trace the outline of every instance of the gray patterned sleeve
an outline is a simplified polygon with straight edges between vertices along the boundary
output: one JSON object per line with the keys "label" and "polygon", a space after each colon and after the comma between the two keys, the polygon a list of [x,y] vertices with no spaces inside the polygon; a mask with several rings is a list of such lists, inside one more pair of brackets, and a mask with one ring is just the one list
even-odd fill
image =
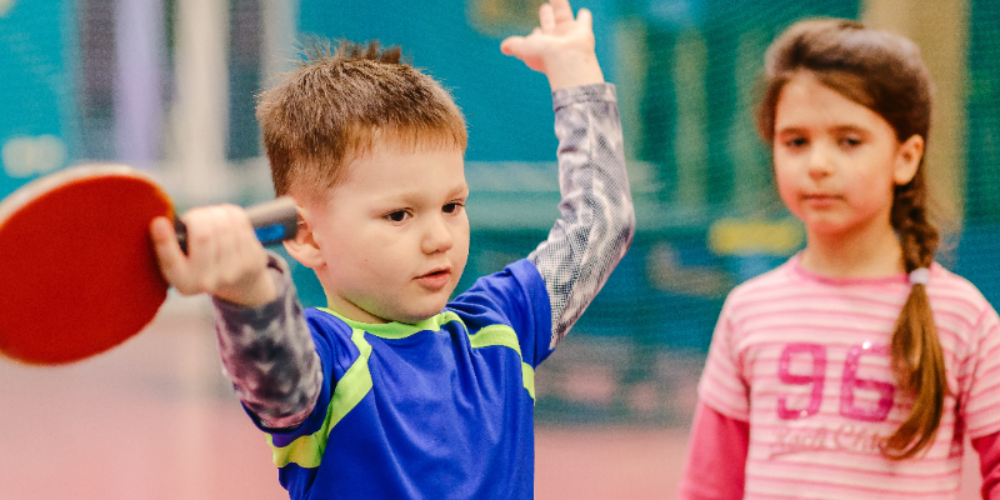
{"label": "gray patterned sleeve", "polygon": [[527,257],[536,265],[546,284],[552,307],[552,336],[550,346],[554,347],[576,322],[604,284],[631,244],[635,229],[635,218],[626,170],[623,141],[615,87],[606,83],[560,89],[553,92],[556,134],[559,140],[558,155],[560,188],[562,199],[559,206],[561,217],[553,226],[546,241],[540,245]]}
{"label": "gray patterned sleeve", "polygon": [[303,422],[313,410],[320,392],[322,381],[321,364],[297,297],[287,264],[278,256],[269,252],[269,271],[276,284],[278,296],[273,302],[254,308],[247,308],[213,297],[217,336],[223,365],[223,371],[232,382],[239,398],[260,420],[265,427],[273,429],[293,427]]}

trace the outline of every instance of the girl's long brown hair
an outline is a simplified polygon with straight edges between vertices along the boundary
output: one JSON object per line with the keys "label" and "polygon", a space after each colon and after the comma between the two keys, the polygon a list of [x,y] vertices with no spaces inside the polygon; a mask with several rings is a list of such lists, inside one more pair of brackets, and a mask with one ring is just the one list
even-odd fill
{"label": "girl's long brown hair", "polygon": [[[928,71],[915,44],[906,38],[867,28],[856,22],[833,19],[816,19],[798,22],[786,30],[768,49],[765,65],[765,89],[757,120],[760,133],[770,144],[774,138],[775,109],[783,87],[796,73],[809,72],[826,86],[877,113],[891,125],[900,143],[917,134],[927,142],[931,119],[932,85]],[[886,439],[883,454],[888,458],[900,460],[915,456],[932,443],[939,427],[948,390],[943,353],[925,286],[915,283],[897,321],[891,345],[892,363],[899,386],[914,397],[912,410],[900,427]],[[939,241],[938,231],[928,219],[926,178],[923,157],[915,175],[908,184],[896,186],[890,221],[900,241],[906,272],[931,267]]]}

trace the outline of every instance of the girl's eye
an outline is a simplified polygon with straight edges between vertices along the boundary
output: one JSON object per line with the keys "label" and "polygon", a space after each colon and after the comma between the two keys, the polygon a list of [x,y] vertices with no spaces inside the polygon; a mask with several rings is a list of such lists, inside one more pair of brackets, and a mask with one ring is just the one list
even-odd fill
{"label": "girl's eye", "polygon": [[443,210],[445,213],[452,214],[458,213],[462,208],[464,204],[457,202],[444,205]]}
{"label": "girl's eye", "polygon": [[859,146],[863,142],[859,139],[854,137],[845,137],[840,140],[840,144],[844,147],[851,148]]}
{"label": "girl's eye", "polygon": [[387,214],[385,218],[393,222],[401,222],[405,220],[409,217],[409,213],[403,210],[397,210],[399,211],[394,211]]}

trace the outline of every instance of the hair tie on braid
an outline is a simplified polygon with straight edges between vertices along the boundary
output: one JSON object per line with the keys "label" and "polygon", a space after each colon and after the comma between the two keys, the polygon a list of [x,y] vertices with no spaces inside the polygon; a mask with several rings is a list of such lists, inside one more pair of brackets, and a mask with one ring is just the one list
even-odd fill
{"label": "hair tie on braid", "polygon": [[928,268],[917,268],[909,273],[909,282],[911,285],[921,284],[926,286],[928,283],[930,273]]}

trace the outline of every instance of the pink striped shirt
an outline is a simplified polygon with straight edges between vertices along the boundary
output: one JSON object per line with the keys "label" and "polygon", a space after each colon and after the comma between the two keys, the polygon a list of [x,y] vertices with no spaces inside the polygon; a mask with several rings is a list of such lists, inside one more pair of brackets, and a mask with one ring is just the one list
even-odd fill
{"label": "pink striped shirt", "polygon": [[750,435],[746,461],[745,498],[895,498],[906,499],[955,498],[959,490],[963,435],[977,438],[1000,431],[1000,321],[992,307],[971,283],[935,264],[931,269],[928,291],[945,357],[950,395],[945,398],[945,411],[935,442],[920,458],[897,462],[880,455],[880,442],[893,433],[908,414],[913,403],[896,387],[890,367],[889,347],[894,326],[910,288],[904,275],[873,279],[831,279],[809,273],[795,256],[785,264],[736,288],[726,300],[715,333],[699,388],[700,401],[724,416],[749,423]]}

